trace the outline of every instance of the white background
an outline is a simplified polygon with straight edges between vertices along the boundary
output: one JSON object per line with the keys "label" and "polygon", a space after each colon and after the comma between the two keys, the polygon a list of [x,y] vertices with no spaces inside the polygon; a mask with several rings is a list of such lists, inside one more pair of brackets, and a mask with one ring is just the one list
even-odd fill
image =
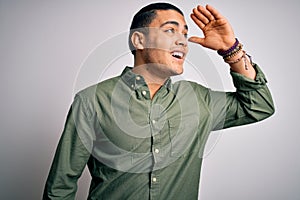
{"label": "white background", "polygon": [[[67,112],[71,103],[85,62],[93,50],[105,41],[113,41],[114,36],[127,31],[134,13],[149,2],[136,0],[120,1],[113,0],[109,1],[44,1],[0,0],[0,89],[1,93],[0,114],[0,129],[1,133],[0,146],[0,199],[41,199],[44,185],[58,140],[64,125]],[[221,132],[217,145],[204,159],[200,189],[200,200],[294,200],[299,199],[300,171],[300,139],[298,126],[299,116],[299,44],[299,14],[300,2],[296,0],[276,1],[261,1],[257,0],[245,1],[232,0],[222,1],[213,0],[201,1],[188,0],[189,1],[169,1],[184,10],[191,35],[201,35],[201,33],[189,18],[190,10],[199,3],[204,4],[208,3],[216,7],[231,23],[239,40],[243,43],[246,50],[261,67],[267,76],[276,107],[276,114],[265,121],[252,125],[230,129]],[[199,47],[199,51],[205,51],[212,61],[222,82],[222,86],[206,81],[213,89],[233,90],[227,66],[216,53]],[[85,199],[89,184],[88,172],[86,170],[79,184],[78,199]],[[125,65],[132,65],[132,58],[129,54],[122,64],[112,72],[118,76]],[[93,84],[94,78],[89,81]]]}

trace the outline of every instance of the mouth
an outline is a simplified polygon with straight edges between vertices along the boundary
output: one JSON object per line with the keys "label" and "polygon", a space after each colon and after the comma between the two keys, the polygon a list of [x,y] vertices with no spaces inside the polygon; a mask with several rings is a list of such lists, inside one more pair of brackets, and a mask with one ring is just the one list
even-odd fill
{"label": "mouth", "polygon": [[183,58],[184,60],[185,53],[181,51],[174,51],[172,52],[171,53],[171,54],[174,58],[182,60]]}

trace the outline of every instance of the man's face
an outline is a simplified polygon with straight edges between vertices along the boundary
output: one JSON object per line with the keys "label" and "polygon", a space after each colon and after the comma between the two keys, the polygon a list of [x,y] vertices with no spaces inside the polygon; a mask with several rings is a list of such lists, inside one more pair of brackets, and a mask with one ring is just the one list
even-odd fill
{"label": "man's face", "polygon": [[186,23],[182,15],[176,11],[172,10],[158,10],[157,15],[152,21],[149,26],[149,32],[146,36],[146,47],[143,52],[144,61],[148,64],[152,63],[151,67],[147,68],[154,74],[159,75],[166,77],[182,74],[183,70],[183,64],[188,50],[187,43],[187,33],[188,31]]}

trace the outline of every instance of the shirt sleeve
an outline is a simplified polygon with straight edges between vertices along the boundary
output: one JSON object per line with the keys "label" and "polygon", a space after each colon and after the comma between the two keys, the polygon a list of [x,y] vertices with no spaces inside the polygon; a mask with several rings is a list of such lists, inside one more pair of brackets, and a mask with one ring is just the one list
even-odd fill
{"label": "shirt sleeve", "polygon": [[233,83],[236,88],[236,92],[221,92],[209,91],[209,106],[213,116],[213,125],[212,130],[222,129],[237,126],[248,124],[263,120],[270,116],[274,113],[274,105],[271,94],[267,86],[267,81],[265,76],[257,64],[253,64],[257,74],[255,80],[250,79],[241,74],[231,71],[231,75],[233,79]]}
{"label": "shirt sleeve", "polygon": [[77,182],[83,171],[90,156],[91,149],[92,147],[93,135],[91,135],[91,122],[92,114],[91,109],[88,108],[84,99],[77,95],[74,100],[72,106],[69,111],[63,132],[57,147],[55,155],[53,161],[46,183],[43,196],[43,199],[74,199],[76,194],[77,188]]}

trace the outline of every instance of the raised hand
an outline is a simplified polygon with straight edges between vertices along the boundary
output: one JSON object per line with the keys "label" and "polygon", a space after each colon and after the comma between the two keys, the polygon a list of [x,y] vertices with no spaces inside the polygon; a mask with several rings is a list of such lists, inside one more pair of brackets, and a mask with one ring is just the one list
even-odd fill
{"label": "raised hand", "polygon": [[209,48],[215,50],[226,50],[230,48],[234,44],[235,40],[235,36],[231,26],[225,17],[222,16],[216,9],[209,5],[206,5],[206,8],[200,5],[193,9],[191,16],[192,19],[203,32],[204,38],[194,36],[189,38],[190,42],[198,43],[204,47]]}

